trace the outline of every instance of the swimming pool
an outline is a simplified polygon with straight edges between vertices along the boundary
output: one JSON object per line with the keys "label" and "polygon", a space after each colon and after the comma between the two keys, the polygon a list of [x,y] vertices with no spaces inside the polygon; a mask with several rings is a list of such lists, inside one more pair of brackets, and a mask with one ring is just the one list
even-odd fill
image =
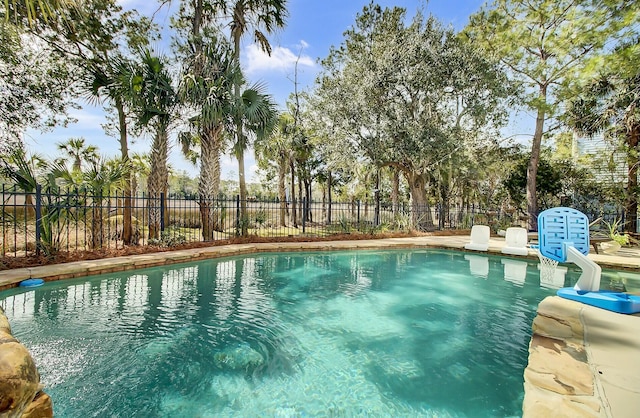
{"label": "swimming pool", "polygon": [[[14,335],[29,348],[38,366],[46,392],[53,398],[56,417],[108,416],[283,416],[387,416],[490,417],[521,416],[523,377],[532,322],[538,302],[556,290],[541,281],[535,262],[440,250],[412,250],[261,254],[104,275],[53,283],[28,291],[16,289],[0,293],[0,301],[11,323]],[[577,279],[577,272],[569,269],[564,280],[568,286]]]}

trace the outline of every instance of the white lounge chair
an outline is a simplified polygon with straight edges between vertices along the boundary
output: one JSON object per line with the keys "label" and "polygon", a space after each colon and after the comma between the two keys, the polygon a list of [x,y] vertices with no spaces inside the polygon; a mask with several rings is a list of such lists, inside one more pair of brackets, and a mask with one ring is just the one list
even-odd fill
{"label": "white lounge chair", "polygon": [[505,240],[505,246],[501,249],[501,253],[515,255],[520,255],[524,256],[528,255],[528,234],[526,228],[516,227],[510,227],[506,229]]}
{"label": "white lounge chair", "polygon": [[464,248],[469,250],[484,251],[488,250],[490,235],[490,230],[489,226],[485,225],[474,225],[471,230],[471,242],[466,244],[465,244]]}

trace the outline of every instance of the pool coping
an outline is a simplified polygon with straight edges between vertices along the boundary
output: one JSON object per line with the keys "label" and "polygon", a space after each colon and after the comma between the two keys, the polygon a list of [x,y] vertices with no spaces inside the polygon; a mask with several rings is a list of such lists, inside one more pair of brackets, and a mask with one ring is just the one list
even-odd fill
{"label": "pool coping", "polygon": [[[600,417],[632,417],[640,408],[640,363],[633,361],[640,348],[640,315],[620,315],[553,296],[542,301],[532,327],[533,331],[529,352],[529,363],[525,371],[525,396],[523,411],[525,417],[571,416]],[[0,291],[15,287],[24,279],[39,278],[51,281],[216,258],[270,252],[364,250],[426,248],[454,249],[479,254],[486,253],[465,250],[464,245],[470,241],[469,236],[434,236],[338,241],[236,244],[135,255],[0,271]],[[588,254],[590,258],[603,267],[636,271],[640,271],[640,249],[619,256]],[[500,251],[504,244],[504,238],[492,237],[486,254],[506,256]],[[537,253],[531,249],[527,256],[507,256],[537,260]],[[624,362],[609,361],[622,358]],[[585,379],[592,383],[581,384]]]}
{"label": "pool coping", "polygon": [[[478,254],[486,254],[482,252],[464,250],[464,245],[470,241],[469,236],[458,235],[454,236],[435,236],[336,241],[259,243],[243,244],[235,244],[133,255],[41,266],[0,271],[0,291],[15,287],[23,280],[31,278],[41,278],[47,281],[59,280],[143,268],[216,258],[266,252],[315,251],[421,248],[430,248],[453,249]],[[589,253],[589,257],[603,267],[636,271],[640,271],[640,248],[636,255],[623,257]],[[487,253],[516,258],[526,258],[537,261],[537,252],[530,250],[528,256],[503,255],[500,250],[504,245],[504,238],[497,237],[490,240]]]}
{"label": "pool coping", "polygon": [[551,295],[540,303],[532,325],[533,333],[530,343],[528,364],[524,373],[525,398],[523,404],[523,417],[538,417],[637,417],[640,406],[640,369],[637,358],[640,347],[640,314],[632,315],[619,314]]}

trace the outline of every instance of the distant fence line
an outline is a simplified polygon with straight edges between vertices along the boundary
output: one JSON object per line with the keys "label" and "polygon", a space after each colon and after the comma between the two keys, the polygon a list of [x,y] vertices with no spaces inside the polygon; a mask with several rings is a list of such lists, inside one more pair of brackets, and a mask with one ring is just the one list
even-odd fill
{"label": "distant fence line", "polygon": [[203,235],[201,210],[204,205],[209,208],[209,218],[215,227],[208,240],[225,240],[237,237],[244,228],[249,235],[272,238],[296,236],[323,237],[339,234],[361,233],[374,234],[423,230],[466,229],[477,223],[490,224],[494,231],[514,225],[526,226],[526,219],[518,217],[515,213],[483,208],[473,205],[463,208],[438,205],[419,207],[406,202],[397,204],[382,200],[358,201],[288,201],[248,199],[246,203],[247,216],[241,220],[241,202],[239,196],[219,198],[203,202],[190,198],[172,196],[150,197],[144,194],[130,198],[129,204],[122,192],[102,196],[76,190],[58,190],[54,193],[37,186],[33,192],[25,192],[15,187],[8,188],[3,185],[1,191],[2,221],[0,227],[0,255],[17,257],[35,254],[123,248],[123,229],[124,213],[130,210],[132,219],[132,244],[169,247],[185,243],[203,241]]}
{"label": "distant fence line", "polygon": [[[124,194],[95,195],[84,191],[68,190],[50,192],[38,186],[33,192],[25,192],[15,187],[8,188],[3,185],[1,206],[2,214],[0,255],[5,256],[23,256],[35,253],[53,253],[123,247],[123,213],[129,208],[132,216],[132,244],[171,246],[184,243],[202,241],[201,206],[198,200],[169,195],[153,198],[143,194],[131,198],[127,205]],[[337,234],[356,233],[372,234],[409,231],[415,227],[415,207],[408,203],[393,204],[385,201],[345,201],[322,202],[302,200],[281,203],[277,200],[246,200],[247,216],[241,220],[241,203],[238,195],[233,198],[219,198],[206,202],[215,217],[214,240],[225,240],[238,236],[244,225],[249,234],[264,237],[314,236],[323,237]],[[463,210],[459,208],[443,208],[437,205],[416,209],[429,219],[429,230],[468,228],[475,222],[487,222],[486,211],[473,207]],[[154,224],[158,224],[159,232],[156,238],[149,238],[149,231],[154,229]]]}

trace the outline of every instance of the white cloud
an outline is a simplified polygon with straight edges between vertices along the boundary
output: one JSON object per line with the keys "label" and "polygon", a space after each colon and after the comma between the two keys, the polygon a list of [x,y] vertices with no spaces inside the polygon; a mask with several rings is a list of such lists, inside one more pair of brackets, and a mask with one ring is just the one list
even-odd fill
{"label": "white cloud", "polygon": [[[254,73],[264,71],[270,71],[274,70],[281,71],[286,71],[293,70],[298,59],[298,55],[288,48],[280,47],[275,47],[272,51],[271,56],[260,50],[256,44],[251,44],[246,48],[245,55],[246,69],[247,73]],[[298,66],[304,66],[312,68],[315,66],[314,60],[309,55],[301,54],[298,62]],[[304,49],[309,45],[305,42],[301,41],[299,47]]]}

